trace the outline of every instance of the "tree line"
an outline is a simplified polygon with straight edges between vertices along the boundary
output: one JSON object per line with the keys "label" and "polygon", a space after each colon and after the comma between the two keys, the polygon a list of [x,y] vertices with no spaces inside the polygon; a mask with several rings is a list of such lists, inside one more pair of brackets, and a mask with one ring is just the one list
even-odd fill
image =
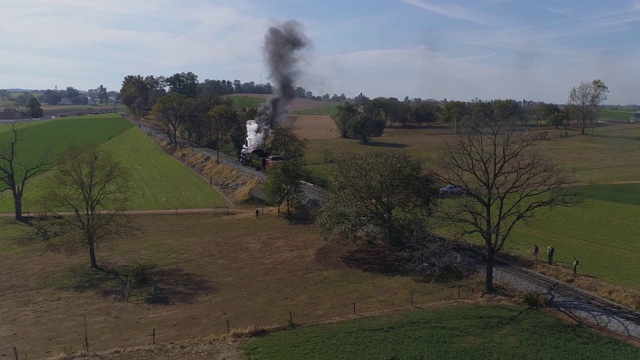
{"label": "tree line", "polygon": [[358,139],[365,144],[370,137],[381,136],[385,127],[398,126],[402,127],[419,126],[430,126],[437,122],[453,125],[454,129],[471,125],[484,113],[495,110],[503,117],[523,126],[528,124],[547,125],[559,128],[574,125],[580,129],[581,134],[585,134],[586,127],[597,119],[597,107],[607,98],[608,88],[601,80],[597,79],[589,83],[584,82],[571,88],[567,104],[562,106],[550,103],[518,101],[509,99],[486,101],[476,99],[472,102],[423,100],[419,98],[410,99],[407,97],[402,101],[394,97],[379,97],[371,99],[361,94],[338,108],[332,117],[342,138]]}

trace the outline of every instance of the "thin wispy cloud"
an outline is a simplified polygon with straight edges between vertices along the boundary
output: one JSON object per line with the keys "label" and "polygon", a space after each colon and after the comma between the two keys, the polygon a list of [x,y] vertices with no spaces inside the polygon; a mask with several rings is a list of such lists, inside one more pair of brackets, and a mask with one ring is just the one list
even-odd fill
{"label": "thin wispy cloud", "polygon": [[500,19],[480,13],[459,5],[451,4],[436,4],[427,0],[400,0],[401,2],[412,5],[424,10],[446,17],[453,19],[465,21],[486,26],[497,26],[502,22]]}
{"label": "thin wispy cloud", "polygon": [[462,100],[504,98],[565,102],[570,87],[600,77],[610,89],[609,101],[613,103],[640,103],[640,49],[635,46],[640,29],[640,1],[612,0],[605,3],[575,0],[541,0],[535,3],[505,0],[474,1],[470,0],[400,0],[369,3],[326,0],[322,3],[285,0],[169,0],[148,1],[112,0],[108,3],[79,0],[3,0],[0,17],[0,76],[0,89],[17,87],[41,89],[71,86],[81,89],[94,88],[102,84],[113,90],[119,89],[123,78],[131,74],[169,76],[177,72],[192,71],[202,80],[215,79],[250,81],[268,81],[262,51],[263,36],[270,25],[291,18],[301,20],[313,45],[306,53],[299,85],[316,94],[333,94],[408,97]]}

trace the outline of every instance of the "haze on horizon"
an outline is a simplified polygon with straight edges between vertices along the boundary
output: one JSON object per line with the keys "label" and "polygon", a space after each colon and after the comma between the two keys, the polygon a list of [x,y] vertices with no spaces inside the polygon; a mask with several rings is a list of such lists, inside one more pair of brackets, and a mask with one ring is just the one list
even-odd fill
{"label": "haze on horizon", "polygon": [[640,47],[637,39],[640,32],[640,0],[585,1],[571,0],[547,0],[524,2],[511,0],[453,1],[417,0],[366,0],[310,2],[295,0],[239,0],[232,2],[217,0],[188,0],[87,2],[78,0],[5,0],[0,15],[0,28],[4,35],[0,40],[0,88],[54,89],[72,86],[80,90],[92,89],[102,84],[109,90],[119,90],[125,75],[169,75],[190,71],[198,75],[198,80],[215,79],[269,82],[262,52],[264,33],[275,23],[291,19],[301,22],[311,42],[311,49],[305,53],[299,85],[317,95],[340,93],[352,98],[361,92],[372,98],[376,96],[468,100],[513,99],[565,103],[572,86],[600,78],[611,90],[606,104],[640,104]]}

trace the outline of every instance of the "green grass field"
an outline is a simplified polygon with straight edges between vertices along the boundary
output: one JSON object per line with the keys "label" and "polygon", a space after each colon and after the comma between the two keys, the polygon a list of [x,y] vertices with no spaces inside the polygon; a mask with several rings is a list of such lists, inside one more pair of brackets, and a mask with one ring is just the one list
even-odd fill
{"label": "green grass field", "polygon": [[[24,149],[20,153],[26,153],[34,159],[36,155],[48,151],[52,155],[60,153],[72,142],[98,144],[113,152],[130,172],[132,177],[132,194],[130,205],[133,210],[151,209],[200,208],[226,205],[224,198],[211,187],[208,182],[161,150],[129,122],[116,115],[96,115],[88,117],[67,118],[51,121],[32,123],[25,127],[24,137],[29,140],[24,143]],[[27,185],[23,201],[25,211],[40,211],[37,202],[39,183],[47,180],[47,173],[32,179]],[[7,190],[0,195],[0,212],[11,212],[13,208],[12,197]],[[0,135],[0,141],[9,134],[4,130]]]}
{"label": "green grass field", "polygon": [[247,341],[240,346],[244,354],[249,359],[488,359],[640,359],[640,349],[628,344],[607,337],[573,324],[569,324],[545,312],[514,306],[467,306],[429,309],[299,328],[293,330],[274,333]]}
{"label": "green grass field", "polygon": [[226,200],[210,186],[207,181],[169,155],[163,152],[140,131],[136,128],[132,128],[116,138],[102,145],[106,149],[114,153],[116,157],[129,171],[132,177],[132,196],[130,204],[132,209],[208,208],[227,205]]}
{"label": "green grass field", "polygon": [[629,111],[613,110],[604,109],[602,110],[598,110],[598,117],[603,119],[624,120],[629,120],[629,119],[634,117],[634,113],[633,111]]}
{"label": "green grass field", "polygon": [[234,107],[239,108],[257,108],[267,100],[263,98],[244,96],[240,94],[241,95],[230,96],[228,97],[232,99]]}
{"label": "green grass field", "polygon": [[529,225],[521,224],[516,228],[513,236],[507,244],[507,249],[528,258],[534,243],[543,249],[552,244],[556,250],[554,258],[558,265],[570,268],[574,256],[580,261],[580,273],[596,277],[610,283],[631,287],[640,290],[640,271],[637,260],[640,253],[640,243],[637,239],[640,232],[640,224],[637,220],[640,216],[640,184],[611,184],[580,187],[585,197],[585,204],[578,208],[560,208],[553,211],[541,214],[540,218]]}
{"label": "green grass field", "polygon": [[[107,114],[109,115],[95,115],[79,117],[73,117],[55,120],[47,120],[17,124],[23,131],[21,136],[23,140],[18,145],[17,155],[19,161],[31,164],[45,153],[54,156],[62,152],[72,143],[99,144],[120,134],[134,125],[117,115]],[[8,132],[11,128],[7,125],[0,125],[0,144],[6,144],[12,135]]]}

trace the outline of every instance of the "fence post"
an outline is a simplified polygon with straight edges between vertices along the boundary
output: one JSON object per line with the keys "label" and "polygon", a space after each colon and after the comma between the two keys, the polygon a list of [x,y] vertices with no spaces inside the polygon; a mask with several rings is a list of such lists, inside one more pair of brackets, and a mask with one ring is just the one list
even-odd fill
{"label": "fence post", "polygon": [[290,314],[289,319],[289,324],[292,325],[293,325],[293,322],[292,313],[293,312],[289,311],[289,316]]}
{"label": "fence post", "polygon": [[84,341],[85,349],[88,353],[89,351],[89,347],[88,336],[87,325],[86,314],[84,314],[84,322],[85,336]]}
{"label": "fence post", "polygon": [[152,336],[152,343],[155,344],[155,340],[156,334],[155,328],[153,328],[151,336]]}
{"label": "fence post", "polygon": [[357,303],[353,302],[353,313],[355,316],[356,312],[356,304]]}
{"label": "fence post", "polygon": [[230,326],[228,318],[226,321],[227,325],[227,332],[229,335],[230,331]]}
{"label": "fence post", "polygon": [[13,351],[14,349],[15,360],[19,360],[18,352],[17,351],[17,347],[14,346]]}

